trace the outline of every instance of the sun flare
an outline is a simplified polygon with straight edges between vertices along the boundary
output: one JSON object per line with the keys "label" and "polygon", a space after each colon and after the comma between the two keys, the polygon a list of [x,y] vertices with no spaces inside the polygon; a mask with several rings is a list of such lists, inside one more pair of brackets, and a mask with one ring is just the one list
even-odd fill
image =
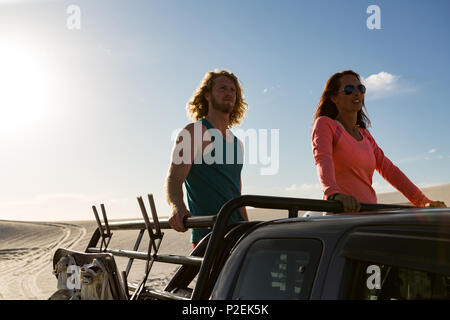
{"label": "sun flare", "polygon": [[51,89],[49,76],[45,66],[45,61],[37,52],[23,44],[7,39],[0,38],[0,133],[5,134],[16,134],[24,130],[33,129],[34,125],[42,120],[45,116],[49,108],[51,96]]}

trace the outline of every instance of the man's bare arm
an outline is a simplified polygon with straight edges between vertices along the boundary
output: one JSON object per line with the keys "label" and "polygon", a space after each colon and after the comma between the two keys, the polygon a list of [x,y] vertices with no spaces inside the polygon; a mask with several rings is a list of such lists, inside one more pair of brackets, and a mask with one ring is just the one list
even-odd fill
{"label": "man's bare arm", "polygon": [[[174,230],[182,232],[186,231],[183,221],[185,217],[188,217],[192,215],[188,210],[184,202],[184,198],[182,186],[189,172],[195,157],[196,151],[194,148],[194,124],[188,124],[183,130],[177,138],[172,152],[172,156],[167,178],[166,179],[166,199],[169,205],[172,209],[172,213],[169,219],[169,223]],[[181,148],[182,145],[187,148],[186,150]],[[183,139],[190,139],[190,141],[183,141]],[[186,156],[183,152],[189,152]]]}
{"label": "man's bare arm", "polygon": [[185,217],[191,216],[191,214],[186,207],[183,197],[184,197],[183,192],[182,185],[186,177],[185,173],[187,165],[175,165],[171,164],[168,175],[166,181],[166,198],[168,203],[172,210],[171,216],[169,219],[169,223],[173,229],[177,231],[182,232],[186,231],[183,221]]}
{"label": "man's bare arm", "polygon": [[166,199],[169,205],[173,209],[178,208],[182,209],[186,209],[182,187],[183,182],[187,176],[186,171],[189,172],[190,166],[188,165],[175,165],[171,164],[168,175],[166,179]]}

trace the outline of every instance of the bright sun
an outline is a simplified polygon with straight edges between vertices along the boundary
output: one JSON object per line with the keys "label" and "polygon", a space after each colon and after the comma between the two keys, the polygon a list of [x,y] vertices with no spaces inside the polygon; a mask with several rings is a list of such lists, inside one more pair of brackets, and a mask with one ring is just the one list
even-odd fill
{"label": "bright sun", "polygon": [[43,60],[33,49],[22,44],[8,39],[0,38],[0,134],[5,135],[15,134],[28,129],[33,130],[35,124],[41,121],[45,116],[49,108],[51,96],[50,89],[50,80]]}

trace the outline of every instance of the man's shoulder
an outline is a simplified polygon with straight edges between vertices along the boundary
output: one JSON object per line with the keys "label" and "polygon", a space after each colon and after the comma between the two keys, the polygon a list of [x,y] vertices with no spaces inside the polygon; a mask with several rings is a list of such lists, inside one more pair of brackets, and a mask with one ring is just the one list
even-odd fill
{"label": "man's shoulder", "polygon": [[193,134],[195,131],[200,129],[203,131],[207,130],[207,127],[203,124],[201,120],[198,121],[192,122],[191,122],[185,125],[185,126],[183,129]]}
{"label": "man's shoulder", "polygon": [[243,149],[244,146],[243,141],[238,137],[237,136],[233,134],[234,138]]}

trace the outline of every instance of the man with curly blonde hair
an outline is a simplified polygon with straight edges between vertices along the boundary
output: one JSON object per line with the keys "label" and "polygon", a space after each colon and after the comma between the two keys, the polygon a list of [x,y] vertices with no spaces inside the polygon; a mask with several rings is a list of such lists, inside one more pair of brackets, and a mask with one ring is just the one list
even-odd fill
{"label": "man with curly blonde hair", "polygon": [[[173,208],[169,223],[174,230],[181,232],[186,232],[183,221],[185,217],[217,214],[224,203],[233,198],[241,195],[242,184],[241,177],[241,172],[243,164],[243,145],[229,129],[233,126],[239,124],[247,111],[248,105],[243,99],[243,92],[237,77],[232,73],[226,70],[216,70],[206,73],[200,85],[187,105],[187,114],[194,122],[185,126],[178,135],[174,147],[166,183],[166,189],[167,203]],[[207,228],[191,229],[191,240],[193,247],[211,230]],[[232,214],[230,222],[248,220],[246,209],[242,207]],[[184,202],[182,186],[184,182],[187,194],[188,210]]]}

